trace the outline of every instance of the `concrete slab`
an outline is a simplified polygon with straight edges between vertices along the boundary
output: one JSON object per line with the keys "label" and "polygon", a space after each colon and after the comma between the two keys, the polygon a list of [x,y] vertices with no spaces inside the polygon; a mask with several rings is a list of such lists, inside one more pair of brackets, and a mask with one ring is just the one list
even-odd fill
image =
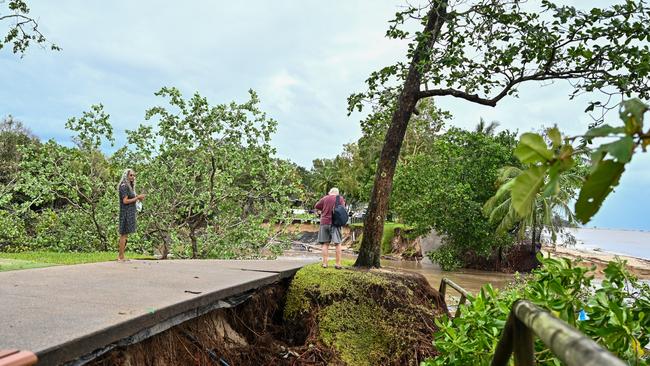
{"label": "concrete slab", "polygon": [[220,306],[220,301],[290,277],[301,267],[314,261],[294,260],[278,260],[274,261],[180,260],[152,261],[135,260],[125,263],[112,262],[52,267],[0,273],[0,349],[23,349],[37,353],[40,363],[45,365],[65,363],[134,335],[163,330],[160,325],[178,323]]}

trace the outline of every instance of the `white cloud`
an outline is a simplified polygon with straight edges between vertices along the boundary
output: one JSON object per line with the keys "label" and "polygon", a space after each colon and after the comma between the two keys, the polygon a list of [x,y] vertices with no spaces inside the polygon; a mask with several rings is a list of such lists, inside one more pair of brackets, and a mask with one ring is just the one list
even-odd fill
{"label": "white cloud", "polygon": [[273,75],[264,83],[265,85],[262,89],[263,93],[269,96],[268,100],[269,103],[274,105],[283,113],[291,113],[296,97],[296,87],[300,84],[299,80],[289,75],[286,70],[283,70]]}

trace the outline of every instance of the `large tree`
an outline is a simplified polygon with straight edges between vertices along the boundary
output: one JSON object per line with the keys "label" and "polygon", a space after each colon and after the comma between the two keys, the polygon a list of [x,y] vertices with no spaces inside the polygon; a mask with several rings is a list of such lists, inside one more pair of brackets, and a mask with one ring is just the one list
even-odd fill
{"label": "large tree", "polygon": [[[650,30],[647,26],[650,16],[643,1],[628,1],[606,8],[595,8],[585,11],[544,0],[538,5],[516,0],[499,1],[489,0],[461,1],[431,0],[422,8],[411,6],[397,13],[387,33],[389,38],[410,39],[407,56],[410,62],[399,62],[371,74],[367,81],[368,91],[349,96],[349,110],[360,109],[368,101],[388,105],[396,103],[379,161],[367,216],[364,225],[364,234],[356,266],[379,267],[381,238],[396,166],[405,132],[419,100],[443,96],[451,96],[482,105],[494,106],[506,96],[516,95],[519,84],[530,81],[568,80],[574,88],[573,95],[586,91],[601,90],[609,101],[612,95],[638,95],[646,99],[650,93],[650,51],[646,41],[650,36]],[[400,27],[409,19],[420,21],[424,29],[412,35]],[[597,100],[590,103],[589,110],[597,106],[604,112],[613,106]]]}

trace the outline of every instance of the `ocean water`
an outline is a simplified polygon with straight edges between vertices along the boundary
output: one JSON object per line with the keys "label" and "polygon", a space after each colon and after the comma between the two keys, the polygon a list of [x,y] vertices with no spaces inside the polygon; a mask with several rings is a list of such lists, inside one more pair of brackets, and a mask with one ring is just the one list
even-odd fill
{"label": "ocean water", "polygon": [[570,229],[570,231],[575,237],[577,242],[575,248],[581,250],[592,250],[597,249],[601,251],[646,259],[650,259],[650,232],[644,231],[613,229],[584,228]]}

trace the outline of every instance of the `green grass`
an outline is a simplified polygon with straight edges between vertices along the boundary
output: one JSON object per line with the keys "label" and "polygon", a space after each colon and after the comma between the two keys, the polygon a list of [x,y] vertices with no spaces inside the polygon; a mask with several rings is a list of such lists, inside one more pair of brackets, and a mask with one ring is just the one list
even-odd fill
{"label": "green grass", "polygon": [[[33,252],[7,253],[0,253],[0,271],[5,271],[22,269],[46,267],[56,265],[69,265],[87,263],[113,261],[117,259],[117,252],[104,252],[72,253],[46,252],[35,251]],[[151,259],[154,257],[145,255],[127,252],[125,257],[135,259]]]}
{"label": "green grass", "polygon": [[8,271],[26,269],[46,267],[52,266],[54,264],[44,263],[40,263],[29,261],[10,259],[0,259],[0,272],[4,271]]}
{"label": "green grass", "polygon": [[318,216],[314,214],[306,213],[302,214],[295,214],[291,217],[295,220],[303,220],[307,221],[314,220],[318,219]]}

